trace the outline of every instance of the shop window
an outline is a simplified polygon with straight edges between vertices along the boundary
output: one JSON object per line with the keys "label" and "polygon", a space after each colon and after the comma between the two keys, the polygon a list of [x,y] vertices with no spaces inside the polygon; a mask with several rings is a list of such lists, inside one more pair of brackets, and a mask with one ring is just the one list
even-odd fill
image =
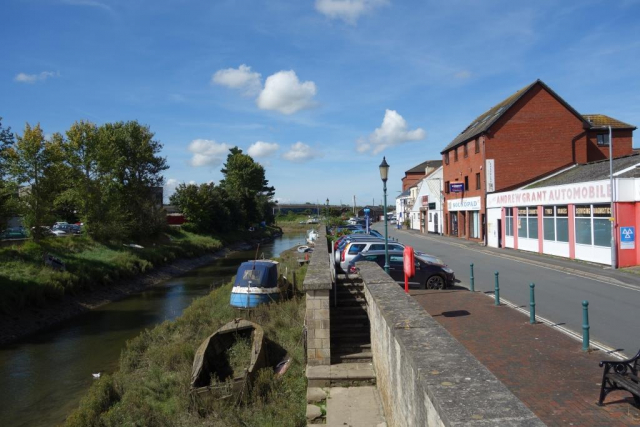
{"label": "shop window", "polygon": [[513,208],[505,208],[505,232],[506,236],[513,236]]}
{"label": "shop window", "polygon": [[609,134],[607,133],[605,134],[598,134],[597,137],[597,144],[600,146],[608,146],[609,144]]}
{"label": "shop window", "polygon": [[575,218],[576,236],[576,243],[588,245],[592,245],[592,237],[591,214],[591,205],[577,205],[575,208],[575,212],[576,220]]}
{"label": "shop window", "polygon": [[479,212],[477,211],[471,211],[470,224],[470,237],[473,238],[479,238],[479,231],[480,227],[479,222]]}
{"label": "shop window", "polygon": [[450,164],[449,163],[449,152],[446,152],[444,155],[444,160],[446,165]]}
{"label": "shop window", "polygon": [[555,219],[554,210],[555,210],[553,206],[545,206],[543,209],[543,236],[544,240],[549,241],[556,241],[555,228]]}
{"label": "shop window", "polygon": [[592,210],[593,214],[594,245],[598,246],[611,247],[611,222],[609,219],[611,216],[611,210],[610,205],[594,205]]}
{"label": "shop window", "polygon": [[469,190],[469,181],[468,176],[465,176],[464,181],[464,190],[467,191]]}
{"label": "shop window", "polygon": [[454,150],[454,161],[456,162],[458,161],[458,157],[457,146]]}
{"label": "shop window", "polygon": [[464,157],[467,158],[468,156],[468,143],[465,143],[464,146]]}
{"label": "shop window", "polygon": [[528,215],[527,219],[528,223],[528,238],[534,239],[538,239],[538,222],[537,207],[530,207],[526,210],[528,211]]}
{"label": "shop window", "polygon": [[555,206],[556,216],[556,238],[558,242],[569,242],[568,225],[568,206]]}
{"label": "shop window", "polygon": [[528,238],[527,208],[518,208],[517,213],[518,211],[517,229],[518,237]]}
{"label": "shop window", "polygon": [[481,180],[480,173],[476,173],[476,189],[481,189]]}
{"label": "shop window", "polygon": [[480,144],[479,140],[476,139],[475,142],[475,153],[479,153],[480,151]]}

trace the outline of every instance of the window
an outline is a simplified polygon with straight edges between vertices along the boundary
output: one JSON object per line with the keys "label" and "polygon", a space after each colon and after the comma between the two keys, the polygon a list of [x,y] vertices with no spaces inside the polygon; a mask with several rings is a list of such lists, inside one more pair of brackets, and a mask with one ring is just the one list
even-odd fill
{"label": "window", "polygon": [[379,250],[384,250],[384,244],[372,244],[369,248],[370,251]]}
{"label": "window", "polygon": [[429,216],[429,222],[432,222],[432,214],[430,211]]}
{"label": "window", "polygon": [[478,139],[476,139],[475,142],[475,153],[479,153],[480,151],[480,144]]}
{"label": "window", "polygon": [[445,185],[444,191],[447,195],[450,191],[450,182],[448,181],[447,182],[446,180]]}
{"label": "window", "polygon": [[458,157],[457,146],[454,150],[454,161],[458,162],[456,161],[458,161]]}
{"label": "window", "polygon": [[568,242],[568,207],[566,206],[548,206],[543,208],[543,239],[549,241]]}
{"label": "window", "polygon": [[480,225],[479,224],[479,212],[477,211],[471,211],[470,222],[470,237],[473,238],[479,238]]}
{"label": "window", "polygon": [[476,189],[481,189],[481,180],[480,173],[476,173]]}
{"label": "window", "polygon": [[505,208],[505,232],[506,236],[513,236],[513,208]]}
{"label": "window", "polygon": [[607,133],[605,134],[598,134],[597,137],[597,145],[602,146],[608,146],[609,144],[609,134]]}
{"label": "window", "polygon": [[446,152],[444,155],[444,161],[447,166],[449,163],[449,152]]}
{"label": "window", "polygon": [[467,158],[468,156],[468,143],[465,143],[464,146],[464,157]]}
{"label": "window", "polygon": [[518,228],[517,232],[518,237],[528,238],[527,208],[518,208],[517,213],[518,213],[517,228]]}
{"label": "window", "polygon": [[529,232],[528,238],[534,239],[538,239],[538,216],[537,207],[527,207],[528,215],[528,234]]}
{"label": "window", "polygon": [[464,190],[467,191],[469,190],[469,181],[468,176],[465,176],[464,181]]}
{"label": "window", "polygon": [[576,243],[588,245],[592,245],[591,210],[591,205],[577,205],[575,208]]}
{"label": "window", "polygon": [[349,255],[353,255],[357,254],[362,251],[362,249],[366,246],[363,244],[358,244],[356,245],[351,245],[349,248],[348,253]]}
{"label": "window", "polygon": [[577,205],[575,209],[576,243],[587,245],[592,245],[606,247],[611,247],[611,223],[609,219],[611,215],[610,205]]}

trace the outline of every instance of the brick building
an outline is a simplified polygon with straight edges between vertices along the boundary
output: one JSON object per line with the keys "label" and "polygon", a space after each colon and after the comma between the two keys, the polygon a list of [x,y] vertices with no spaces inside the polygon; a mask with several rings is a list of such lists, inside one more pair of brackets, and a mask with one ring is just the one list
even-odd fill
{"label": "brick building", "polygon": [[415,185],[427,175],[434,171],[442,165],[442,160],[428,160],[424,162],[406,171],[405,170],[405,175],[402,179],[402,190],[403,192]]}
{"label": "brick building", "polygon": [[444,213],[445,234],[477,240],[484,240],[486,233],[486,193],[510,190],[524,185],[552,172],[561,170],[569,166],[608,158],[608,131],[602,127],[611,125],[613,138],[614,158],[632,154],[632,134],[635,127],[601,114],[581,115],[542,81],[536,80],[479,116],[450,143],[441,153],[443,157],[443,175],[445,196]]}

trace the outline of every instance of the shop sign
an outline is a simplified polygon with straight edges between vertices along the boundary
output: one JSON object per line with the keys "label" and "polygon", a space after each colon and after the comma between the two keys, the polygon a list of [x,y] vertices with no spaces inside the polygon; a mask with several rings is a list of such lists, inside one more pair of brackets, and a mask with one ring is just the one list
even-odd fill
{"label": "shop sign", "polygon": [[462,183],[450,183],[450,192],[455,193],[465,192],[464,191],[464,184]]}
{"label": "shop sign", "polygon": [[620,227],[620,249],[635,249],[635,227]]}
{"label": "shop sign", "polygon": [[481,197],[471,197],[469,198],[450,200],[447,201],[449,211],[464,211],[481,210]]}
{"label": "shop sign", "polygon": [[486,192],[490,193],[495,191],[495,163],[494,159],[487,159],[485,167],[486,183]]}
{"label": "shop sign", "polygon": [[487,207],[519,206],[526,205],[572,204],[575,203],[602,203],[609,202],[611,197],[611,187],[608,181],[597,181],[595,182],[581,183],[556,186],[491,194],[487,196]]}

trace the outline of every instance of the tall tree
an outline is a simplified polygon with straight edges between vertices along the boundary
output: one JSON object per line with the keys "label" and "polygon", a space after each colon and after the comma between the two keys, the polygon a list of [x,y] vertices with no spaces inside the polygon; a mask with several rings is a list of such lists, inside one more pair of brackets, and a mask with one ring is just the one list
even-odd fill
{"label": "tall tree", "polygon": [[158,156],[162,148],[161,143],[153,139],[154,135],[147,126],[140,125],[137,121],[104,124],[98,130],[99,146],[97,156],[97,171],[103,194],[102,206],[118,214],[111,223],[115,226],[111,231],[117,231],[120,237],[147,237],[158,231],[165,222],[160,212],[162,201],[156,197],[157,191],[162,187],[164,179],[161,173],[168,168],[165,157]]}
{"label": "tall tree", "polygon": [[229,230],[232,225],[232,219],[230,205],[228,196],[222,188],[211,183],[206,183],[198,185],[192,184],[185,185],[184,183],[179,185],[175,192],[170,198],[171,203],[179,208],[187,221],[187,226],[192,228],[194,232],[207,233],[219,233]]}
{"label": "tall tree", "polygon": [[14,188],[7,179],[8,172],[8,160],[9,150],[15,142],[15,139],[10,127],[6,128],[6,129],[2,127],[2,117],[0,117],[0,229],[4,228],[7,220],[14,210],[13,201],[14,198],[12,197]]}
{"label": "tall tree", "polygon": [[34,230],[34,239],[39,239],[41,235],[41,226],[49,224],[52,220],[53,204],[59,188],[60,178],[60,167],[62,160],[61,138],[57,136],[50,141],[46,141],[42,130],[39,124],[32,128],[27,122],[23,134],[17,136],[17,141],[8,151],[10,172],[18,184],[23,185],[19,193],[19,205],[21,209],[25,226]]}
{"label": "tall tree", "polygon": [[[237,147],[231,148],[226,161],[221,171],[225,178],[220,182],[220,186],[225,189],[231,198],[236,200],[240,207],[243,221],[243,225],[247,225],[269,219],[264,215],[272,210],[270,208],[275,190],[269,183],[265,176],[265,171],[262,165],[255,162],[251,156],[245,154]],[[265,208],[269,205],[269,209]]]}

